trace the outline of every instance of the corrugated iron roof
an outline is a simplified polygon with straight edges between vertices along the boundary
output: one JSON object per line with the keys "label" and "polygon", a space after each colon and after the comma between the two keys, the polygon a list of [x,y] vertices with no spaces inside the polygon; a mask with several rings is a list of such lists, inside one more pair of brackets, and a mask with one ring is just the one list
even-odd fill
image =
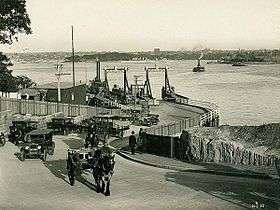
{"label": "corrugated iron roof", "polygon": [[25,89],[19,90],[18,94],[19,92],[21,95],[28,94],[30,96],[36,96],[40,94],[40,91],[33,88],[29,88]]}
{"label": "corrugated iron roof", "polygon": [[[57,89],[57,82],[53,82],[44,84],[40,85],[38,85],[34,88],[39,89]],[[68,89],[73,87],[73,83],[71,82],[60,82],[60,88],[63,89]],[[76,86],[85,85],[85,83],[77,83]]]}

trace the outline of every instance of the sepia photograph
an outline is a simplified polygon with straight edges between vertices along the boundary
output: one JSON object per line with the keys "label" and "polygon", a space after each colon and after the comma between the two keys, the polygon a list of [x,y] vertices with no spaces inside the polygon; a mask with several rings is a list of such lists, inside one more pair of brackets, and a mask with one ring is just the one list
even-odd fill
{"label": "sepia photograph", "polygon": [[0,0],[0,210],[206,210],[280,210],[280,0],[90,0]]}

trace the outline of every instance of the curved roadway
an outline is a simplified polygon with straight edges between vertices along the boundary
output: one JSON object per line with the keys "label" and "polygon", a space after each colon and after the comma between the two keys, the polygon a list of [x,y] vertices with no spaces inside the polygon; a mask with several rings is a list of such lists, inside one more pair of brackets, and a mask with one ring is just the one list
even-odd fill
{"label": "curved roadway", "polygon": [[65,160],[67,147],[76,148],[81,145],[80,137],[73,135],[68,136],[55,136],[56,146],[55,155],[49,158],[45,164],[39,160],[27,160],[24,162],[19,161],[14,155],[19,149],[10,143],[0,148],[0,209],[95,209],[186,209],[220,209],[224,210],[235,209],[251,209],[253,203],[258,202],[265,205],[263,209],[278,209],[280,206],[279,180],[262,180],[191,173],[178,172],[170,170],[161,169],[130,162],[118,156],[116,158],[116,164],[115,173],[112,179],[111,192],[111,196],[107,197],[94,191],[94,186],[91,184],[93,180],[90,174],[86,174],[83,179],[78,180],[75,186],[70,186],[66,177]]}
{"label": "curved roadway", "polygon": [[174,103],[170,102],[163,101],[159,101],[159,106],[154,106],[150,107],[150,109],[151,113],[158,114],[159,114],[160,120],[162,122],[166,124],[167,123],[171,122],[178,121],[188,118],[199,118],[199,116],[205,113],[205,110],[204,109],[192,106],[188,106]]}

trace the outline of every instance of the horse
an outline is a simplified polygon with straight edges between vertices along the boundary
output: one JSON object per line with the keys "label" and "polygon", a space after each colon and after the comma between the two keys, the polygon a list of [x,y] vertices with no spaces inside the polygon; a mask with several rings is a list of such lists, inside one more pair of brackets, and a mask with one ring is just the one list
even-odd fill
{"label": "horse", "polygon": [[71,186],[74,186],[75,182],[76,168],[76,164],[74,162],[73,157],[69,154],[71,153],[68,153],[67,164],[67,169],[69,180]]}
{"label": "horse", "polygon": [[91,164],[92,166],[92,171],[96,186],[96,192],[99,193],[104,193],[104,195],[109,196],[110,194],[110,181],[112,176],[114,172],[114,167],[115,163],[114,159],[114,155],[108,154],[102,154],[102,152],[99,148],[99,150],[96,150]]}
{"label": "horse", "polygon": [[100,188],[101,180],[102,169],[101,167],[102,163],[101,165],[101,150],[99,149],[95,151],[93,158],[90,163],[92,171],[93,177],[95,181],[96,188],[96,192],[99,193],[101,192],[101,186]]}
{"label": "horse", "polygon": [[101,188],[101,192],[104,193],[105,196],[110,196],[110,181],[114,172],[114,168],[115,162],[114,157],[116,156],[109,154],[105,154],[107,155],[103,155],[101,159],[101,180],[102,184]]}

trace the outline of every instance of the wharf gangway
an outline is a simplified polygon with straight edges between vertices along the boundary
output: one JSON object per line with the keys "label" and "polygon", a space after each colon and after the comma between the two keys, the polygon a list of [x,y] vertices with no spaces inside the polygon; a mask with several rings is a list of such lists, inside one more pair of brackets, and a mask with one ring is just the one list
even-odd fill
{"label": "wharf gangway", "polygon": [[105,105],[112,108],[116,108],[120,109],[124,111],[135,110],[141,110],[141,107],[137,106],[127,105],[122,104],[117,102],[104,97],[99,94],[93,96],[93,94],[91,94],[91,97],[95,97],[96,99],[100,101]]}

